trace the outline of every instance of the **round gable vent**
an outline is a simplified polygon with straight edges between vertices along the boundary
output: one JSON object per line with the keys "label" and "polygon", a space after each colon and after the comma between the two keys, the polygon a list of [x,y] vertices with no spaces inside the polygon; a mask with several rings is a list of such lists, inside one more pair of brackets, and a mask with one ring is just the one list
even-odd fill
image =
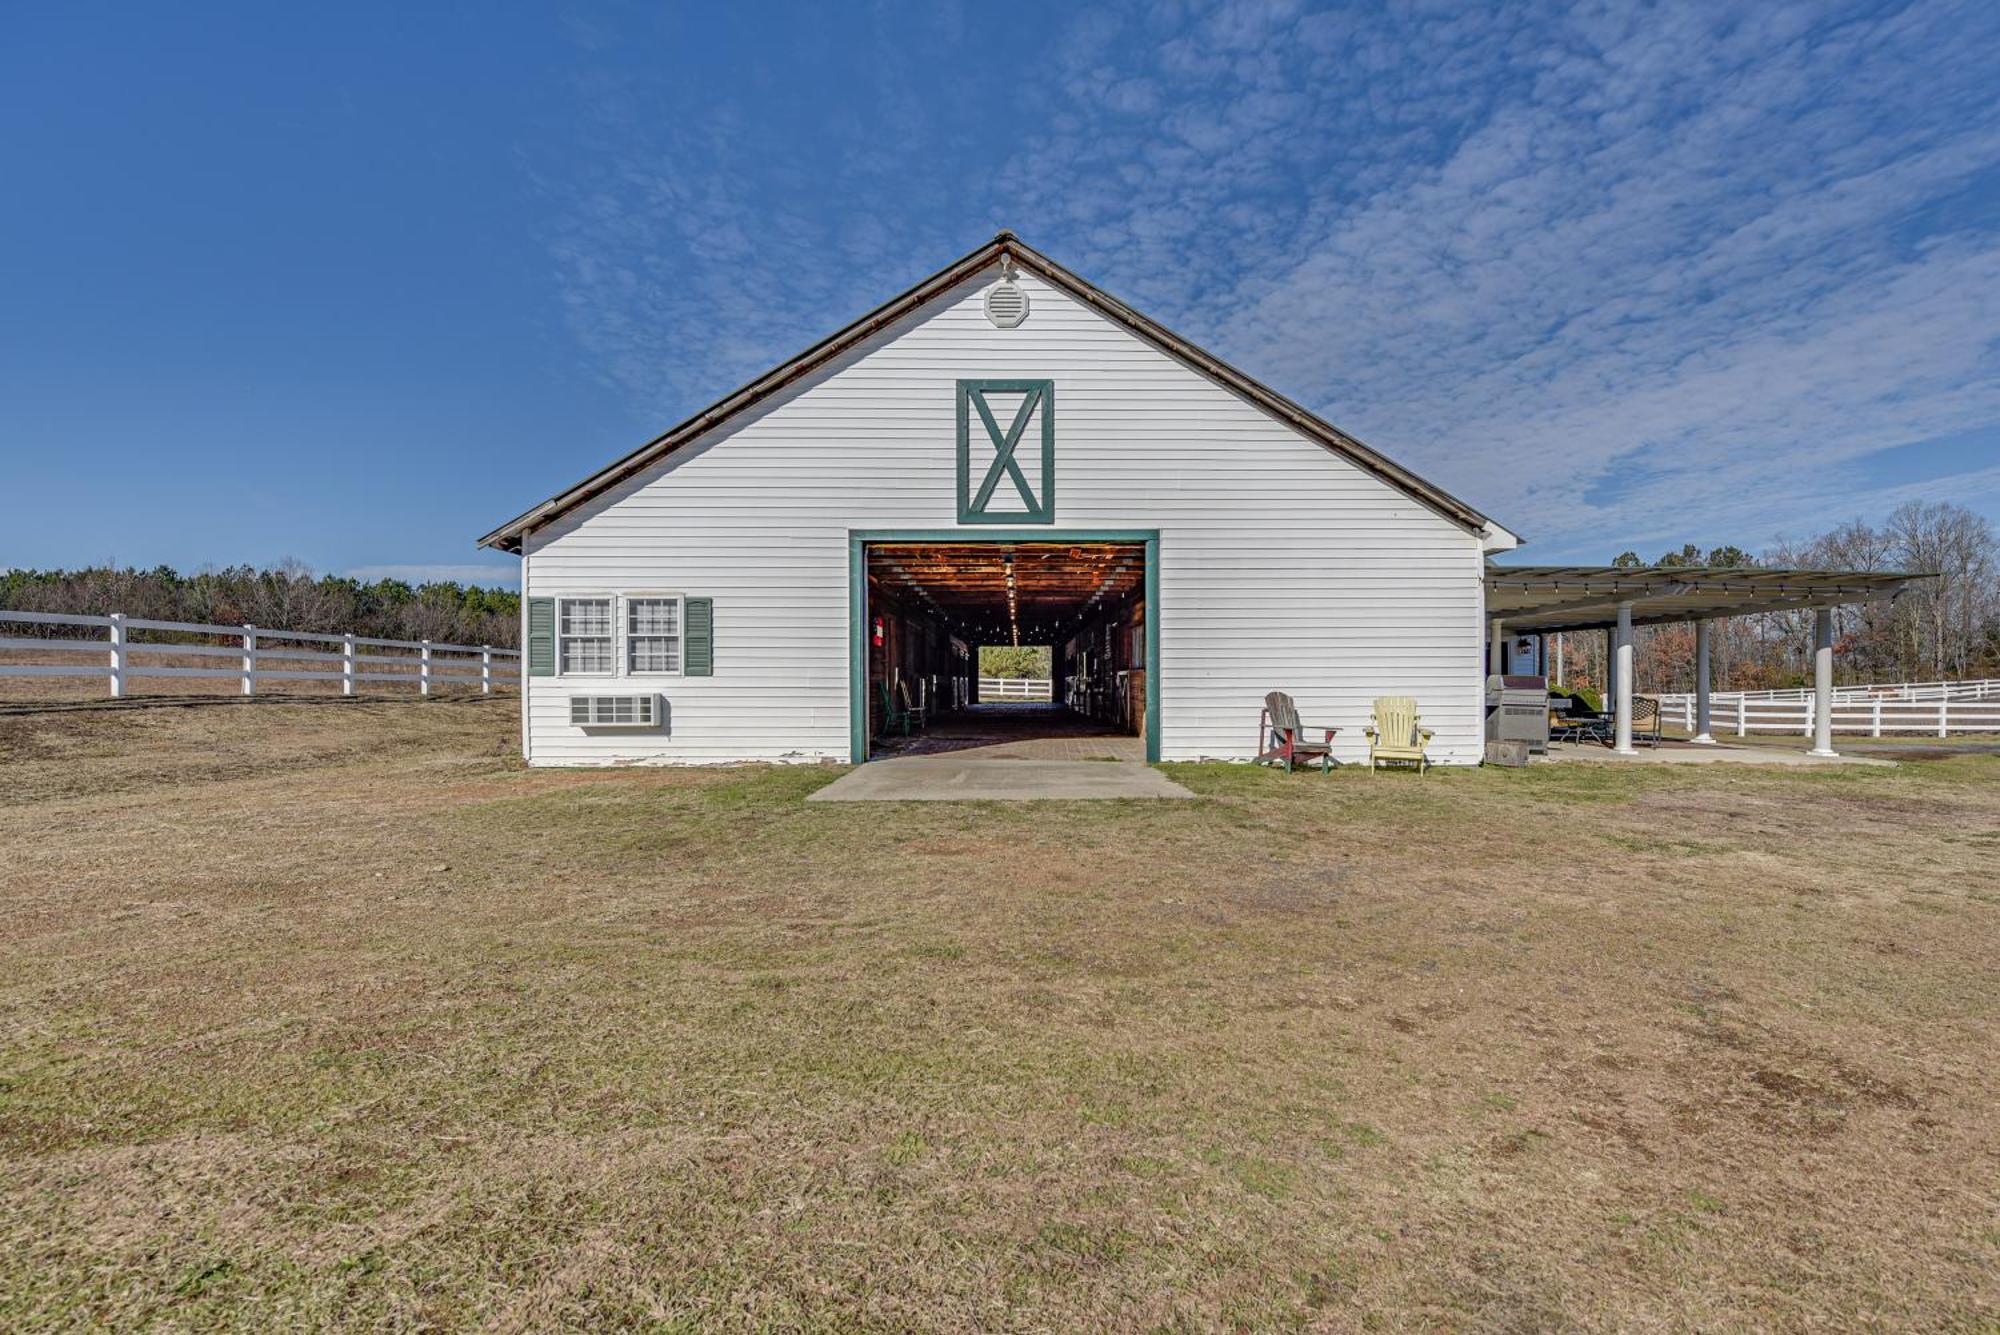
{"label": "round gable vent", "polygon": [[1029,313],[1029,298],[1009,274],[987,291],[984,302],[986,316],[992,324],[1001,329],[1012,329],[1022,324]]}

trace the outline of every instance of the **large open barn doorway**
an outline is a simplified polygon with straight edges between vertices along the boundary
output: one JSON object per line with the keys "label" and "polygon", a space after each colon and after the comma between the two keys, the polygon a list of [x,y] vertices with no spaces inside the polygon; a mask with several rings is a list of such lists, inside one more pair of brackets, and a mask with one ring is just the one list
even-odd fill
{"label": "large open barn doorway", "polygon": [[889,536],[857,542],[856,574],[864,581],[856,684],[865,690],[865,706],[857,709],[857,755],[871,758],[951,752],[992,759],[1094,759],[1144,761],[1156,752],[1158,687],[1151,674],[1157,575],[1148,576],[1157,542],[1148,538],[960,538],[924,540]]}

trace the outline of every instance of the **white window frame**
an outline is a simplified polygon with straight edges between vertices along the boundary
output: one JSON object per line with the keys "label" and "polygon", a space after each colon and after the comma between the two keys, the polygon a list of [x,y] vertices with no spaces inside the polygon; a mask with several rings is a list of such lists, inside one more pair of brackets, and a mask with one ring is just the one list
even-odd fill
{"label": "white window frame", "polygon": [[[615,629],[617,642],[617,664],[619,675],[634,679],[677,678],[685,675],[687,630],[686,596],[680,592],[643,590],[624,593],[618,600],[618,617]],[[657,670],[637,671],[631,668],[630,643],[631,604],[636,601],[672,601],[675,605],[675,615],[677,651],[676,656],[677,667],[671,671]]]}
{"label": "white window frame", "polygon": [[[606,592],[575,592],[556,595],[555,624],[555,655],[557,676],[589,680],[602,680],[617,677],[621,647],[619,628],[623,601],[618,595]],[[572,670],[566,667],[565,642],[570,637],[564,634],[564,604],[571,601],[601,601],[608,604],[610,651],[610,667],[605,672]],[[601,637],[591,636],[578,638],[596,639]]]}

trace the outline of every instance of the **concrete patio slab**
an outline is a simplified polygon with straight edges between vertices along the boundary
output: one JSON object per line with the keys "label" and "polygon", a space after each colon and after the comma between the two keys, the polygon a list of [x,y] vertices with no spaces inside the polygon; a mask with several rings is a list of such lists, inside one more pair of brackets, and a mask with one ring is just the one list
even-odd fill
{"label": "concrete patio slab", "polygon": [[1166,799],[1192,798],[1194,794],[1147,765],[1112,761],[1013,759],[966,752],[941,755],[908,757],[871,761],[810,795],[808,801],[898,801]]}

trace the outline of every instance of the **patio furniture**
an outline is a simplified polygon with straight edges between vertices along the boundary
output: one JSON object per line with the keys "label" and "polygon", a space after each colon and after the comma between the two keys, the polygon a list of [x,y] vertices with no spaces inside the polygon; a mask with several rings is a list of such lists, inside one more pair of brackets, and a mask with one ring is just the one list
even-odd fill
{"label": "patio furniture", "polygon": [[1337,729],[1327,728],[1310,730],[1323,733],[1323,740],[1306,739],[1307,731],[1300,722],[1293,699],[1286,693],[1275,691],[1267,694],[1260,717],[1258,763],[1282,763],[1287,773],[1293,772],[1295,761],[1318,758],[1322,773],[1328,772],[1332,763],[1331,748]]}
{"label": "patio furniture", "polygon": [[1379,764],[1415,763],[1421,775],[1427,768],[1428,762],[1425,747],[1434,734],[1433,730],[1421,727],[1415,699],[1408,697],[1382,697],[1375,700],[1373,706],[1373,720],[1366,730],[1370,740],[1369,767],[1371,775]]}
{"label": "patio furniture", "polygon": [[1632,698],[1632,741],[1636,744],[1642,744],[1657,747],[1661,744],[1661,707],[1656,697],[1635,694]]}
{"label": "patio furniture", "polygon": [[1552,696],[1552,740],[1575,744],[1593,741],[1610,744],[1613,736],[1614,717],[1592,709],[1579,695]]}
{"label": "patio furniture", "polygon": [[879,688],[882,713],[880,735],[886,736],[893,732],[898,732],[907,737],[911,731],[911,718],[908,712],[898,707],[888,684],[883,682]]}
{"label": "patio furniture", "polygon": [[925,704],[913,704],[907,681],[899,680],[896,685],[902,712],[908,725],[920,731],[924,728],[928,710]]}

